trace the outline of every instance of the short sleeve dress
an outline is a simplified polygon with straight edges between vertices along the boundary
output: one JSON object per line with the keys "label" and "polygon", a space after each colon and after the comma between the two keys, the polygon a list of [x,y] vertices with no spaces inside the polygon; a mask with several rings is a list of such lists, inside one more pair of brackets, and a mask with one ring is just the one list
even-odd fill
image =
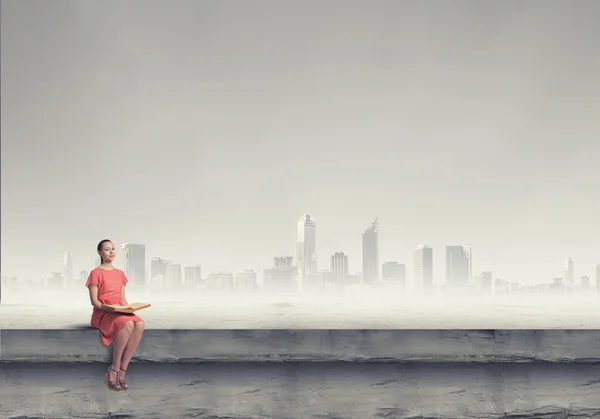
{"label": "short sleeve dress", "polygon": [[[108,305],[121,304],[121,298],[122,286],[128,282],[124,272],[118,269],[107,270],[98,267],[91,271],[85,286],[89,288],[90,285],[94,284],[98,286],[98,299],[100,303]],[[91,318],[91,326],[100,330],[101,343],[105,346],[109,346],[114,340],[127,322],[131,321],[136,322],[142,321],[142,319],[134,314],[117,313],[104,311],[94,307]]]}

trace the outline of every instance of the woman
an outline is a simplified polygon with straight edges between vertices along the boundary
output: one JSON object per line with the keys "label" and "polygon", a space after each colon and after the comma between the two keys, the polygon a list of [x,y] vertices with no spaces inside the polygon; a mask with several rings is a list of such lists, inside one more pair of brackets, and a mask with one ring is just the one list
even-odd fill
{"label": "woman", "polygon": [[91,326],[99,330],[102,344],[107,347],[114,341],[112,365],[108,369],[104,379],[106,386],[113,391],[126,391],[128,387],[126,379],[127,368],[141,340],[144,329],[144,321],[135,314],[127,314],[108,311],[101,305],[128,305],[125,293],[125,286],[128,281],[123,271],[113,267],[113,262],[116,256],[115,247],[111,240],[105,239],[98,244],[97,249],[101,259],[101,265],[90,272],[86,285],[89,289],[90,300],[93,306],[91,321]]}

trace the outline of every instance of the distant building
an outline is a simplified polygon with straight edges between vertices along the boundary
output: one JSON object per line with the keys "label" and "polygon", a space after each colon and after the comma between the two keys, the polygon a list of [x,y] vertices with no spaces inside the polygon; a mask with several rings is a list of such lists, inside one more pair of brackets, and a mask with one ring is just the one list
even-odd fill
{"label": "distant building", "polygon": [[406,288],[406,265],[393,261],[392,261],[382,263],[381,272],[381,286],[384,291],[386,290],[392,293],[397,292],[403,292]]}
{"label": "distant building", "polygon": [[64,288],[65,286],[65,282],[64,277],[63,277],[61,272],[53,272],[51,277],[48,280],[48,287],[51,288],[57,289]]}
{"label": "distant building", "polygon": [[574,287],[574,263],[572,259],[570,258],[569,257],[565,264],[565,286],[568,290],[572,290]]}
{"label": "distant building", "polygon": [[145,265],[146,261],[145,256],[145,245],[141,244],[136,244],[126,243],[121,245],[124,255],[124,272],[128,279],[130,285],[137,287],[144,287],[146,282],[146,269]]}
{"label": "distant building", "polygon": [[163,259],[156,257],[152,257],[150,264],[150,270],[149,287],[156,291],[160,290],[164,290],[168,287],[167,282],[167,268],[172,262],[168,260]]}
{"label": "distant building", "polygon": [[330,268],[332,273],[332,281],[335,287],[341,289],[348,285],[348,256],[341,252],[337,252],[331,256]]}
{"label": "distant building", "polygon": [[494,292],[497,294],[504,294],[509,292],[509,282],[505,280],[499,279],[501,278],[496,278],[494,282]]}
{"label": "distant building", "polygon": [[297,272],[299,285],[301,289],[304,277],[318,273],[318,267],[316,251],[316,224],[309,214],[303,214],[299,219],[297,224],[298,232],[296,247]]}
{"label": "distant building", "polygon": [[414,251],[414,288],[417,290],[433,290],[433,249],[425,245],[419,245]]}
{"label": "distant building", "polygon": [[322,278],[323,288],[324,290],[335,291],[339,290],[339,288],[336,283],[336,279],[335,274],[331,269],[321,269],[320,274]]}
{"label": "distant building", "polygon": [[183,285],[182,272],[181,263],[168,263],[165,268],[166,273],[164,281],[165,288],[168,290],[174,290],[181,289]]}
{"label": "distant building", "polygon": [[284,291],[289,292],[298,290],[298,269],[293,264],[293,257],[274,257],[274,267],[265,269],[263,272],[263,279],[264,289],[270,291]]}
{"label": "distant building", "polygon": [[196,265],[194,266],[189,266],[184,268],[184,287],[190,289],[195,289],[201,285],[202,278],[201,275],[202,271],[200,265]]}
{"label": "distant building", "polygon": [[307,293],[314,292],[318,292],[323,289],[324,285],[324,281],[322,272],[320,270],[319,272],[307,275],[302,278],[302,291]]}
{"label": "distant building", "polygon": [[587,276],[583,276],[580,280],[581,285],[581,289],[586,290],[588,290],[590,287],[590,278]]}
{"label": "distant building", "polygon": [[564,282],[564,278],[554,278],[553,281],[549,287],[549,291],[556,293],[563,292],[565,288]]}
{"label": "distant building", "polygon": [[206,279],[206,284],[207,290],[212,291],[232,292],[234,289],[234,277],[232,273],[226,272],[216,272],[208,275]]}
{"label": "distant building", "polygon": [[363,261],[362,265],[363,285],[375,287],[379,281],[379,260],[378,237],[379,222],[377,217],[371,225],[371,226],[364,231],[362,237],[362,251]]}
{"label": "distant building", "polygon": [[235,274],[235,285],[234,287],[236,291],[244,292],[253,291],[257,290],[257,276],[254,270],[250,269],[246,269]]}
{"label": "distant building", "polygon": [[381,271],[382,283],[383,287],[392,287],[399,290],[405,290],[406,286],[406,266],[395,261],[383,262]]}
{"label": "distant building", "polygon": [[472,257],[470,247],[461,245],[455,245],[451,246],[446,246],[446,256],[445,260],[446,268],[446,285],[447,289],[459,289],[468,288],[471,284],[471,275]]}
{"label": "distant building", "polygon": [[492,272],[490,271],[485,271],[480,273],[480,287],[482,291],[487,292],[491,292],[492,290]]}
{"label": "distant building", "polygon": [[361,285],[361,279],[362,277],[360,273],[353,273],[348,275],[347,284],[350,286],[357,286]]}
{"label": "distant building", "polygon": [[74,283],[73,262],[73,256],[70,252],[66,252],[64,256],[63,265],[63,277],[65,278],[66,284],[71,285],[75,284]]}

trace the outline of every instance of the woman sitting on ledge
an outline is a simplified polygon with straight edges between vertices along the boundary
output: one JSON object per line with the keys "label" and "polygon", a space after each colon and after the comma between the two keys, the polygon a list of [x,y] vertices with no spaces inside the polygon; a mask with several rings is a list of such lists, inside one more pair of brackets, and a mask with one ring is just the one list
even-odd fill
{"label": "woman sitting on ledge", "polygon": [[104,382],[109,389],[115,391],[127,390],[128,386],[125,377],[128,366],[141,340],[144,329],[144,321],[136,315],[107,311],[102,305],[128,305],[125,293],[125,286],[128,281],[123,271],[113,267],[113,262],[116,256],[115,246],[109,239],[101,241],[96,248],[101,259],[101,265],[93,270],[91,272],[86,283],[93,308],[91,319],[91,326],[99,330],[102,344],[107,347],[114,341],[112,365],[108,369]]}

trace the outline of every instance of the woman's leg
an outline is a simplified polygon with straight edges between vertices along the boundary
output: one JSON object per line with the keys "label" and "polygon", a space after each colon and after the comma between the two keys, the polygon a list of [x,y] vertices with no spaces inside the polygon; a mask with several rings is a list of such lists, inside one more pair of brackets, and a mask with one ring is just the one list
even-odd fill
{"label": "woman's leg", "polygon": [[125,378],[125,373],[132,358],[141,340],[144,330],[145,325],[143,321],[138,321],[133,324],[133,330],[130,335],[129,340],[127,343],[122,356],[121,365],[120,363],[121,374],[119,378],[122,380]]}
{"label": "woman's leg", "polygon": [[[126,346],[131,336],[134,329],[134,325],[132,321],[128,321],[123,327],[117,336],[114,342],[113,353],[113,357],[112,368],[118,372],[122,367],[121,360]],[[112,372],[109,377],[111,381],[117,382],[118,378],[116,373]]]}

